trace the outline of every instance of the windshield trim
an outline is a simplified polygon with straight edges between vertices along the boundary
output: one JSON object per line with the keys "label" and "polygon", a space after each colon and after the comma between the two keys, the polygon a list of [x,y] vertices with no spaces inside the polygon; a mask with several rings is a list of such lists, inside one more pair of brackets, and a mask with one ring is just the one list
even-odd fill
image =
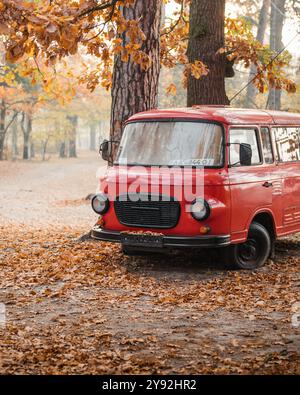
{"label": "windshield trim", "polygon": [[[141,119],[137,120],[127,121],[125,127],[130,124],[141,123],[149,123],[166,122],[199,123],[212,124],[220,126],[222,131],[223,143],[223,162],[218,166],[209,166],[187,165],[168,165],[170,166],[164,165],[165,166],[159,165],[152,165],[139,163],[139,164],[135,163],[131,164],[129,163],[125,165],[128,167],[139,167],[137,166],[148,168],[188,168],[195,169],[193,168],[216,169],[222,169],[225,167],[226,145],[226,138],[225,127],[223,123],[213,120],[197,119],[189,118],[172,117],[168,118],[161,118]],[[115,161],[113,164],[115,166],[125,166]]]}

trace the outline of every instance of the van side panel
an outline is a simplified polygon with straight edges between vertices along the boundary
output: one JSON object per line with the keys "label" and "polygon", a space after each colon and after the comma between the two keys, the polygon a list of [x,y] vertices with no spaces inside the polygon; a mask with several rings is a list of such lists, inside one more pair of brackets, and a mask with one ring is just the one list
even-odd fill
{"label": "van side panel", "polygon": [[[261,163],[256,165],[249,166],[229,166],[228,170],[231,194],[231,239],[233,243],[240,243],[245,242],[248,236],[248,231],[254,217],[260,213],[269,213],[275,223],[274,215],[277,205],[281,205],[281,197],[274,207],[273,194],[273,189],[270,185],[272,182],[272,176],[276,168],[276,164],[265,164],[263,158],[261,158]],[[230,136],[230,131],[236,129],[236,126],[230,126],[228,129],[228,136]],[[244,127],[259,130],[258,126],[252,125]],[[239,126],[238,129],[243,129],[244,126]],[[262,144],[258,140],[258,145]],[[279,176],[279,183],[281,179]],[[279,220],[281,216],[279,213]],[[228,138],[230,143],[230,137]]]}
{"label": "van side panel", "polygon": [[255,166],[253,167],[233,167],[229,169],[229,173],[231,192],[231,226],[232,242],[237,243],[244,242],[247,238],[249,227],[255,215],[261,212],[268,212],[273,216],[272,188],[267,188],[263,185],[270,180],[270,166]]}
{"label": "van side panel", "polygon": [[282,176],[283,193],[282,196],[282,225],[279,230],[279,235],[282,236],[298,232],[300,232],[300,163],[285,163],[279,164],[277,168]]}

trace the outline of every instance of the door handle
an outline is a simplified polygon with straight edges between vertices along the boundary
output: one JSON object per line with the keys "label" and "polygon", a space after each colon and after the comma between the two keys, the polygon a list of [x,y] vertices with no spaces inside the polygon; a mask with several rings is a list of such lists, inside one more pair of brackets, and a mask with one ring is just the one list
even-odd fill
{"label": "door handle", "polygon": [[268,188],[273,187],[273,184],[269,182],[265,182],[263,185],[263,187]]}

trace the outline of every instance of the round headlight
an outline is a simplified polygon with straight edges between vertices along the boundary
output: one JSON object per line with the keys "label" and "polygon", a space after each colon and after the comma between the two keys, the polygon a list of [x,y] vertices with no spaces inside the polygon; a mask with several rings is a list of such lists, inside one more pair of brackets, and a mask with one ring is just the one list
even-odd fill
{"label": "round headlight", "polygon": [[108,211],[109,207],[109,201],[106,195],[102,194],[97,194],[92,200],[92,207],[94,211],[98,214],[104,214]]}
{"label": "round headlight", "polygon": [[199,221],[205,220],[209,218],[211,210],[209,204],[204,199],[200,199],[200,198],[194,201],[191,206],[191,213],[194,218],[195,219]]}

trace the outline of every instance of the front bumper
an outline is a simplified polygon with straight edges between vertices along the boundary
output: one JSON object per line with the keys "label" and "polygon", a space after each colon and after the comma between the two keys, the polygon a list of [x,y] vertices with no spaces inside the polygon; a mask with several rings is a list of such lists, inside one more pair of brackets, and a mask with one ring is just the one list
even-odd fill
{"label": "front bumper", "polygon": [[[223,235],[219,236],[197,236],[193,237],[171,236],[163,236],[163,248],[186,248],[190,247],[195,248],[209,248],[224,247],[230,245],[230,235]],[[108,231],[104,230],[99,227],[94,227],[91,233],[91,237],[96,240],[117,243],[121,243],[121,232],[113,231]]]}

